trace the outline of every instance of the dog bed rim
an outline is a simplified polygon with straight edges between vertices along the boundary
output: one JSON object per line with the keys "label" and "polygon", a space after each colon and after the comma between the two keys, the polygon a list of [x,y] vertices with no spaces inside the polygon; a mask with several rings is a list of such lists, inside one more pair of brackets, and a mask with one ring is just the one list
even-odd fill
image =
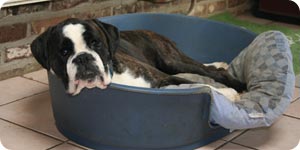
{"label": "dog bed rim", "polygon": [[107,21],[112,19],[112,17],[115,18],[130,16],[147,16],[147,17],[151,16],[156,17],[158,16],[163,17],[163,16],[172,17],[180,18],[180,17],[185,19],[188,18],[192,20],[197,21],[201,20],[206,22],[207,23],[213,23],[226,26],[228,27],[235,28],[237,30],[241,30],[239,31],[245,32],[254,36],[257,36],[257,34],[245,28],[238,26],[230,24],[217,21],[213,20],[205,19],[207,18],[202,18],[194,16],[188,16],[180,14],[175,14],[157,13],[133,13],[129,14],[122,14],[113,16],[109,16],[98,18],[97,19],[104,22],[108,22]]}
{"label": "dog bed rim", "polygon": [[[108,87],[108,88],[113,89],[124,91],[134,92],[136,93],[151,94],[168,95],[187,95],[203,93],[201,92],[202,86],[200,89],[199,87],[195,88],[177,89],[169,89],[151,88],[147,88],[139,87],[124,85],[113,83],[111,83]],[[202,92],[204,93],[206,92]]]}

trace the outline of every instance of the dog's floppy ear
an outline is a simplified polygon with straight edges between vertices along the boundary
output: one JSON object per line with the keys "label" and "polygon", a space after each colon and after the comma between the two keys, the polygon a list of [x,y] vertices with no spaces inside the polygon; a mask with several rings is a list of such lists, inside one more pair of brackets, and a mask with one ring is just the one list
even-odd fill
{"label": "dog's floppy ear", "polygon": [[48,55],[48,38],[52,30],[52,27],[49,27],[45,32],[40,35],[31,43],[30,48],[31,46],[31,51],[36,60],[37,60],[42,67],[48,70],[50,69],[49,63],[48,60],[49,56]]}
{"label": "dog's floppy ear", "polygon": [[119,41],[120,37],[118,28],[110,24],[105,23],[98,20],[96,19],[91,20],[96,23],[98,27],[102,29],[102,31],[107,35],[105,35],[108,41],[111,52],[114,53],[117,48],[119,44]]}

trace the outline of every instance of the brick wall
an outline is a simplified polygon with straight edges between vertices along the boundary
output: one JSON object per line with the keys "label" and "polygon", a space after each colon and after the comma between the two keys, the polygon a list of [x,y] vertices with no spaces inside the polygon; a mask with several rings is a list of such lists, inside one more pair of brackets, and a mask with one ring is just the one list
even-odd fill
{"label": "brick wall", "polygon": [[[148,1],[134,0],[52,0],[52,1],[5,8],[0,9],[0,80],[4,79],[36,70],[40,68],[36,61],[32,57],[29,46],[33,39],[38,35],[44,31],[50,26],[70,17],[87,18],[96,18],[106,16],[116,15],[128,13],[147,12],[151,13],[155,12],[164,13],[176,13],[187,14],[188,11],[191,5],[191,0],[152,0],[158,2],[165,2],[163,3],[153,3]],[[251,8],[251,0],[195,0],[194,6],[188,14],[193,16],[206,17],[220,12],[228,11],[236,13],[240,13]]]}

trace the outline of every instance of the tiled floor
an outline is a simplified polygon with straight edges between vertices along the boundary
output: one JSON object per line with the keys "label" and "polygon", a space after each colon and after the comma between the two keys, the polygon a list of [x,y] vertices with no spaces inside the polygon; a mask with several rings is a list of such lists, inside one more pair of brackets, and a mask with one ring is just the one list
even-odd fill
{"label": "tiled floor", "polygon": [[[4,146],[11,150],[83,150],[88,148],[79,145],[69,140],[59,133],[54,124],[54,119],[52,115],[47,76],[45,69],[25,75],[5,80],[0,82],[0,140]],[[271,127],[246,130],[236,131],[221,139],[197,149],[198,150],[229,149],[228,150],[252,149],[271,150],[287,150],[295,147],[298,143],[300,139],[300,74],[297,77],[297,82],[292,103],[282,117],[275,122]],[[263,24],[274,24],[274,22],[268,20],[253,18],[250,14],[238,16],[241,19],[254,21]],[[299,28],[292,25],[291,28]]]}
{"label": "tiled floor", "polygon": [[[76,144],[69,140],[59,133],[54,124],[54,117],[53,119],[48,86],[47,75],[45,69],[32,73],[2,81],[0,81],[0,138],[4,146],[12,150],[41,150],[45,149],[54,150],[78,150],[89,149]],[[212,143],[197,149],[198,150],[229,149],[227,150],[252,149],[263,149],[261,150],[276,149],[281,150],[294,148],[300,139],[300,88],[295,88],[295,92],[292,104],[281,118],[269,128],[262,128],[247,130],[236,131],[221,139]]]}

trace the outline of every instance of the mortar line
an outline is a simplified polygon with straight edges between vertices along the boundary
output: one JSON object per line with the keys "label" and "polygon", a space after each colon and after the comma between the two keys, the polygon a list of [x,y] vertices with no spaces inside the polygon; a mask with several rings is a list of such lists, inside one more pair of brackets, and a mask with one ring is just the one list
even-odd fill
{"label": "mortar line", "polygon": [[71,140],[67,140],[63,142],[50,147],[45,150],[50,150],[61,145],[66,144],[79,148],[83,150],[89,150],[84,148],[68,142]]}
{"label": "mortar line", "polygon": [[8,120],[0,117],[0,120],[3,120],[4,121],[15,125],[26,129],[32,131],[36,133],[41,134],[43,135],[51,138],[61,142],[65,142],[67,140],[63,140],[52,135],[50,135],[46,133],[33,129],[22,125]]}
{"label": "mortar line", "polygon": [[300,100],[300,97],[294,99],[289,103],[292,104],[296,102],[296,101]]}
{"label": "mortar line", "polygon": [[240,146],[246,147],[252,149],[257,150],[259,149],[248,146],[235,142],[231,141],[233,142],[229,142]]}
{"label": "mortar line", "polygon": [[21,77],[25,79],[26,79],[40,83],[45,85],[49,85],[49,84],[39,81],[29,77],[25,77],[23,74],[22,76],[19,77]]}
{"label": "mortar line", "polygon": [[[68,142],[66,142],[71,145],[81,149],[80,148],[84,150],[90,150],[90,148],[87,147],[86,148],[84,148],[85,146],[84,147],[77,146],[81,144],[76,145],[77,143],[76,144],[70,143],[71,140],[68,140]],[[74,141],[73,141],[74,142]],[[87,149],[86,149],[87,148]]]}
{"label": "mortar line", "polygon": [[48,92],[50,90],[46,90],[38,93],[35,93],[35,94],[23,97],[12,101],[7,103],[1,104],[0,107],[10,104],[15,102],[20,101],[27,98],[41,94]]}
{"label": "mortar line", "polygon": [[285,114],[282,115],[288,117],[295,119],[300,120],[300,118],[298,117],[293,116]]}
{"label": "mortar line", "polygon": [[67,142],[62,142],[58,144],[57,144],[46,149],[46,150],[50,150],[54,148],[64,144],[65,143]]}
{"label": "mortar line", "polygon": [[250,129],[248,129],[244,131],[235,137],[231,138],[233,139],[227,140],[226,141],[226,142],[217,147],[216,150],[220,149],[221,148],[235,139],[239,137],[248,131]]}

